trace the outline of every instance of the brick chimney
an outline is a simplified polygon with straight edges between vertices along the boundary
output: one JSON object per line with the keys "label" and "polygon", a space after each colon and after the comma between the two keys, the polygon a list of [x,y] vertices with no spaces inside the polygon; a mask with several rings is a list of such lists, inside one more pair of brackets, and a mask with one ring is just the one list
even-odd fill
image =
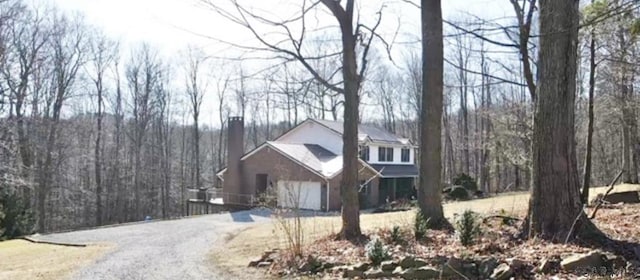
{"label": "brick chimney", "polygon": [[229,200],[224,203],[239,203],[237,194],[243,194],[242,179],[242,168],[240,160],[244,153],[244,123],[242,117],[230,117],[228,120],[227,169],[223,185],[223,190],[225,194],[231,194],[224,199]]}

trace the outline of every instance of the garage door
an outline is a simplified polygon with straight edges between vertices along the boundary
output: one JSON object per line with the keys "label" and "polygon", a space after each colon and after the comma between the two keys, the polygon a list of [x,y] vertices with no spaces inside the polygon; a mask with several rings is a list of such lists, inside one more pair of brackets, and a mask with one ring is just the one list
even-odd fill
{"label": "garage door", "polygon": [[285,208],[294,208],[314,210],[321,210],[321,186],[320,182],[286,181],[278,181],[278,206]]}

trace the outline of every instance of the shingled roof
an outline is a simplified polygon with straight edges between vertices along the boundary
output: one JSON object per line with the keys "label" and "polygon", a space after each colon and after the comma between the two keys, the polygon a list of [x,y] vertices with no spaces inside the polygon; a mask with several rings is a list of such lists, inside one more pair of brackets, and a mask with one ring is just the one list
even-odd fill
{"label": "shingled roof", "polygon": [[[358,137],[361,142],[368,138],[373,142],[385,143],[390,144],[396,144],[409,145],[411,144],[408,139],[399,137],[388,131],[384,129],[380,128],[376,126],[364,124],[358,124]],[[336,121],[322,120],[312,119],[316,122],[342,135],[344,130],[343,127],[343,122]]]}
{"label": "shingled roof", "polygon": [[332,177],[342,170],[342,156],[339,156],[327,150],[321,146],[316,144],[295,144],[276,142],[267,142],[268,145],[278,150],[284,154],[311,169],[327,177]]}

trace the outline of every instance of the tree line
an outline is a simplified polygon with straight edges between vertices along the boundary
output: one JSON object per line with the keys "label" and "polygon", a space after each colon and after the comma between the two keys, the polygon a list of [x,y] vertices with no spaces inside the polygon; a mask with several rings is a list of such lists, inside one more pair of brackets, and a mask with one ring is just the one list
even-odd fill
{"label": "tree line", "polygon": [[[345,142],[354,156],[344,160],[357,159],[356,123],[373,123],[422,144],[420,167],[430,167],[422,197],[436,198],[440,187],[462,172],[477,179],[482,190],[493,192],[529,189],[535,174],[531,147],[536,138],[534,117],[539,95],[542,3],[533,0],[511,1],[514,17],[496,21],[465,15],[446,20],[436,14],[424,28],[427,36],[414,29],[415,43],[404,46],[394,43],[394,37],[380,27],[395,21],[383,5],[374,8],[375,16],[360,17],[353,1],[304,1],[287,26],[262,17],[238,1],[229,1],[241,14],[232,13],[204,0],[205,6],[241,25],[244,19],[256,17],[247,30],[269,25],[278,30],[282,40],[265,37],[263,47],[235,46],[253,52],[275,53],[273,62],[264,67],[248,67],[249,63],[220,58],[197,47],[188,47],[175,58],[163,55],[152,46],[144,43],[127,49],[79,16],[68,14],[49,6],[30,6],[19,0],[0,1],[0,185],[3,191],[18,196],[36,216],[38,232],[141,220],[146,216],[166,218],[184,215],[190,188],[215,187],[215,173],[226,164],[226,117],[237,114],[247,120],[245,151],[274,138],[309,117],[346,121]],[[637,182],[638,159],[637,98],[634,93],[637,53],[637,2],[617,0],[583,4],[576,51],[576,97],[570,106],[575,114],[575,165],[588,157],[589,167],[580,180],[589,186],[606,184],[620,169],[625,171],[624,182]],[[301,28],[306,35],[287,33],[288,26],[312,24],[302,19],[315,8],[332,13],[331,30]],[[441,10],[439,4],[419,3],[398,0],[395,4],[417,13]],[[343,205],[353,205],[353,188],[357,180],[348,176],[343,184]],[[442,57],[430,58],[426,63],[420,42],[442,49]],[[357,206],[342,212],[347,226],[357,226]],[[421,201],[423,209],[440,204],[435,201]],[[429,38],[441,34],[442,48]],[[354,162],[345,162],[345,175],[354,166]],[[442,70],[422,68],[436,66],[442,61]],[[441,90],[431,83],[442,79]],[[441,91],[441,97],[424,94]],[[440,79],[430,71],[443,72]],[[440,169],[430,166],[440,161]],[[351,228],[356,236],[360,229]]]}

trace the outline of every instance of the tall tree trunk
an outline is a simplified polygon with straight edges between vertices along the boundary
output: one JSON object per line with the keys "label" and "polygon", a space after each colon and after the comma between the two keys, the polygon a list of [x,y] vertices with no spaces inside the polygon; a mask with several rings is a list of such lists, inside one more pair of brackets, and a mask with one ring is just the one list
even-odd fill
{"label": "tall tree trunk", "polygon": [[431,226],[436,228],[449,227],[448,221],[444,217],[442,205],[441,156],[442,139],[441,138],[443,101],[443,28],[441,0],[421,0],[422,44],[422,78],[423,82],[422,93],[421,127],[420,156],[420,166],[418,198],[421,213]]}
{"label": "tall tree trunk", "polygon": [[125,193],[121,178],[121,170],[120,165],[122,146],[122,134],[123,130],[122,127],[124,116],[123,117],[122,94],[120,78],[117,61],[115,66],[116,80],[116,101],[114,110],[115,120],[115,145],[112,166],[115,183],[114,190],[115,188],[115,218],[116,222],[120,223],[124,221],[124,213],[125,203],[123,198]]}
{"label": "tall tree trunk", "polygon": [[[539,80],[536,95],[532,149],[532,176],[531,195],[528,213],[522,232],[530,238],[537,237],[555,241],[569,240],[576,236],[592,232],[595,227],[583,212],[580,196],[580,189],[577,171],[575,144],[574,112],[575,108],[577,53],[579,16],[578,0],[542,0],[540,4]],[[571,231],[576,218],[575,230]]]}
{"label": "tall tree trunk", "polygon": [[457,169],[455,162],[455,156],[453,146],[452,138],[450,130],[450,123],[449,119],[448,106],[446,106],[443,116],[444,129],[445,151],[445,164],[446,176],[442,179],[450,182],[455,175]]}
{"label": "tall tree trunk", "polygon": [[[480,184],[480,189],[487,194],[491,191],[489,189],[490,181],[490,169],[489,162],[491,153],[487,143],[489,142],[491,130],[491,120],[489,116],[489,111],[492,103],[491,96],[491,87],[489,78],[485,75],[482,76],[481,112],[481,120],[480,145],[481,149],[480,162],[480,174],[479,178]],[[481,55],[481,69],[483,74],[489,74],[489,68],[486,62],[484,51]]]}
{"label": "tall tree trunk", "polygon": [[[588,118],[585,154],[583,173],[583,183],[582,187],[581,200],[583,204],[588,204],[589,192],[591,177],[592,146],[594,126],[594,107],[595,75],[596,68],[595,55],[595,33],[593,28],[591,32],[590,49],[590,69],[589,78],[588,101]],[[592,5],[594,1],[592,0]]]}
{"label": "tall tree trunk", "polygon": [[626,101],[622,101],[623,103],[623,107],[622,112],[623,116],[622,129],[622,165],[624,170],[623,174],[622,183],[632,183],[631,174],[631,152],[630,127],[627,125],[630,112],[629,114],[627,107]]}
{"label": "tall tree trunk", "polygon": [[633,183],[635,178],[637,181],[637,170],[634,171],[632,150],[634,135],[632,129],[635,122],[635,117],[631,107],[632,97],[629,89],[627,67],[626,63],[628,43],[624,34],[625,32],[621,24],[617,31],[618,42],[620,55],[618,70],[619,79],[618,77],[617,87],[620,92],[620,97],[622,117],[622,153],[623,177],[622,179],[624,183]]}
{"label": "tall tree trunk", "polygon": [[638,128],[637,117],[635,113],[635,101],[634,91],[633,70],[631,70],[631,80],[627,87],[629,110],[630,108],[629,124],[628,122],[630,136],[629,140],[630,142],[631,156],[630,173],[629,171],[630,179],[631,184],[638,184],[638,170],[640,162],[639,161],[639,152],[640,144],[638,140]]}
{"label": "tall tree trunk", "polygon": [[103,221],[102,186],[102,164],[101,153],[102,145],[101,147],[102,129],[102,121],[103,115],[102,111],[103,101],[102,82],[102,78],[103,77],[99,76],[96,82],[97,96],[98,100],[97,117],[97,127],[94,151],[95,156],[94,163],[95,174],[96,194],[96,215],[95,219],[96,225],[103,225]]}
{"label": "tall tree trunk", "polygon": [[193,143],[194,146],[193,151],[193,158],[195,170],[194,171],[194,188],[202,188],[201,179],[200,154],[200,134],[198,120],[198,113],[194,113],[193,120],[194,118],[193,138],[194,136]]}
{"label": "tall tree trunk", "polygon": [[459,70],[458,77],[460,84],[459,93],[460,113],[458,117],[458,129],[462,146],[462,162],[461,166],[462,168],[461,172],[470,176],[470,162],[469,139],[468,114],[468,76],[465,70],[468,65],[468,55],[463,54],[465,46],[462,38],[459,37],[457,41],[457,52],[458,56],[457,58],[459,65]]}
{"label": "tall tree trunk", "polygon": [[186,131],[184,123],[181,129],[180,154],[180,178],[181,200],[182,210],[183,216],[189,215],[187,207],[188,207],[186,195],[186,189],[185,172],[186,152],[185,154],[186,148]]}
{"label": "tall tree trunk", "polygon": [[358,134],[359,112],[359,93],[361,78],[358,73],[355,48],[357,41],[357,34],[354,34],[353,26],[354,0],[347,1],[345,9],[335,7],[341,4],[331,1],[325,0],[322,2],[329,7],[338,20],[341,29],[342,47],[342,53],[344,94],[343,151],[343,172],[340,191],[342,206],[342,228],[340,234],[343,238],[351,240],[357,239],[362,236],[360,225],[359,208],[359,202],[357,189],[358,183]]}
{"label": "tall tree trunk", "polygon": [[53,160],[58,124],[65,94],[65,89],[57,89],[51,118],[47,118],[48,124],[47,140],[46,143],[44,161],[39,165],[41,166],[39,176],[39,185],[37,195],[38,225],[37,223],[38,231],[42,233],[46,231],[46,221],[47,217],[46,204],[46,199],[51,187],[51,182],[53,174]]}

